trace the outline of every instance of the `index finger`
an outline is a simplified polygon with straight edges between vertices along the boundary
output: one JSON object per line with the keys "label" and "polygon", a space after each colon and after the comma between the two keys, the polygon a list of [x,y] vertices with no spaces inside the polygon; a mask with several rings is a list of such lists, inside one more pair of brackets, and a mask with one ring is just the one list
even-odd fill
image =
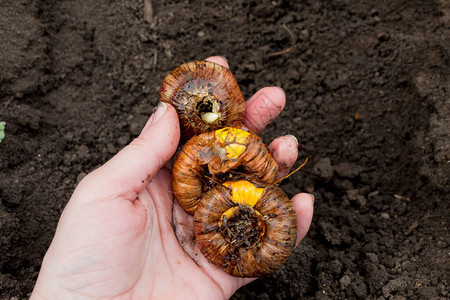
{"label": "index finger", "polygon": [[[261,89],[250,98],[246,103],[246,108],[244,119],[244,125],[257,134],[263,131],[265,127],[273,121],[281,112],[284,108],[286,101],[285,91],[279,87],[266,87]],[[228,62],[224,57],[218,56],[208,57],[206,60],[217,63],[227,68],[229,68]]]}
{"label": "index finger", "polygon": [[284,108],[286,102],[285,91],[279,87],[265,87],[256,92],[246,103],[246,109],[244,119],[244,124],[253,131],[258,134],[279,115]]}

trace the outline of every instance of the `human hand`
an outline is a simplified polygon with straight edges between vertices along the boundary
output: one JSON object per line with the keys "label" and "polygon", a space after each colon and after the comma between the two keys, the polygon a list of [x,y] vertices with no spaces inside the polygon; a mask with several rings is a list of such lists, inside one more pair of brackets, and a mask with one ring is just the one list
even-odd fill
{"label": "human hand", "polygon": [[[174,233],[174,226],[181,237],[183,234],[192,235],[193,228],[189,226],[190,218],[174,202],[171,186],[171,174],[164,166],[174,154],[177,148],[180,136],[178,118],[174,108],[167,104],[161,104],[156,112],[152,115],[139,136],[104,165],[86,176],[78,185],[62,214],[53,240],[45,256],[31,299],[129,298],[191,299],[195,298],[222,299],[228,298],[239,288],[252,280],[248,278],[238,278],[230,276],[207,261],[192,243],[185,244],[185,252]],[[281,112],[285,103],[285,95],[281,89],[272,87],[259,90],[246,104],[245,125],[258,133]],[[278,177],[285,175],[297,159],[297,147],[295,137],[285,136],[276,139],[268,146],[280,167]],[[298,234],[297,243],[301,241],[309,228],[313,211],[312,197],[308,194],[298,194],[292,199],[297,215]],[[227,66],[227,62],[219,57],[212,57],[208,60]],[[188,253],[198,254],[195,262]]]}

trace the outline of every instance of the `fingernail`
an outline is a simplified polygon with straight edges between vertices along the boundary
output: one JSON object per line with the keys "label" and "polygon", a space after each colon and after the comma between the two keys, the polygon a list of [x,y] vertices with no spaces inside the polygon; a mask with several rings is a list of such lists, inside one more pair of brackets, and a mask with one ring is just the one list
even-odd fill
{"label": "fingernail", "polygon": [[285,90],[281,87],[277,86],[274,87],[278,88],[285,96],[286,94]]}
{"label": "fingernail", "polygon": [[144,127],[143,131],[144,131],[151,125],[155,123],[163,116],[167,109],[167,104],[163,102],[160,102],[154,109],[154,111],[147,123]]}
{"label": "fingernail", "polygon": [[151,124],[153,124],[155,123],[163,116],[167,109],[167,104],[163,102],[160,102],[156,108],[156,112],[154,112],[150,119]]}
{"label": "fingernail", "polygon": [[314,206],[315,198],[315,196],[313,194],[309,193],[308,194],[310,195],[311,199],[312,206]]}
{"label": "fingernail", "polygon": [[222,56],[218,56],[222,58],[226,61],[227,65],[228,63],[228,59],[227,61],[226,57]]}
{"label": "fingernail", "polygon": [[296,147],[298,147],[298,143],[299,145],[297,138],[293,135],[289,135],[291,134],[285,136],[288,137],[294,140],[296,144]]}

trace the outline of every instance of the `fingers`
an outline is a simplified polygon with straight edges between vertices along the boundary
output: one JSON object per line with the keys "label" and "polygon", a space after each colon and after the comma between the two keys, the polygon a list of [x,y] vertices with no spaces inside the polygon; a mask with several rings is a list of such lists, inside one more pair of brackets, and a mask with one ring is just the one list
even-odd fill
{"label": "fingers", "polygon": [[[278,116],[284,108],[286,102],[286,98],[284,90],[278,87],[267,87],[260,90],[247,101],[246,106],[246,110],[244,124],[255,133],[259,133]],[[288,174],[298,157],[298,141],[292,134],[275,139],[268,147],[277,163],[279,167],[277,175],[277,180]],[[305,193],[296,195],[292,200],[297,214],[298,233],[297,244],[302,240],[309,228],[311,222],[313,210],[313,196]],[[214,56],[206,59],[206,60],[217,63],[225,67],[230,68],[227,61],[224,57]]]}
{"label": "fingers", "polygon": [[222,65],[224,67],[229,68],[228,62],[225,57],[219,56],[211,56],[213,57],[209,57],[205,60],[208,61],[213,62]]}
{"label": "fingers", "polygon": [[292,203],[295,211],[297,215],[297,226],[298,230],[297,235],[296,246],[299,244],[306,234],[308,232],[312,219],[314,207],[314,195],[305,193],[300,193],[292,198]]}
{"label": "fingers", "polygon": [[256,92],[246,103],[244,123],[248,128],[258,134],[279,115],[284,108],[286,100],[284,90],[278,87],[265,87]]}
{"label": "fingers", "polygon": [[161,103],[156,111],[150,118],[139,136],[123,149],[104,165],[87,176],[86,177],[86,182],[93,182],[91,188],[99,189],[99,194],[104,197],[106,191],[112,195],[120,195],[132,200],[143,190],[156,174],[161,167],[173,156],[177,148],[180,135],[178,117],[174,108],[170,105],[165,103]]}
{"label": "fingers", "polygon": [[298,157],[298,142],[294,135],[287,135],[276,138],[268,147],[268,148],[278,165],[277,180],[288,174],[290,170],[296,161]]}
{"label": "fingers", "polygon": [[[278,87],[265,87],[260,90],[251,97],[246,103],[246,109],[244,121],[244,125],[253,131],[258,134],[269,124],[275,119],[284,108],[286,99],[284,90]],[[220,64],[228,69],[229,67],[226,58],[219,56],[213,56],[208,58],[205,60]]]}

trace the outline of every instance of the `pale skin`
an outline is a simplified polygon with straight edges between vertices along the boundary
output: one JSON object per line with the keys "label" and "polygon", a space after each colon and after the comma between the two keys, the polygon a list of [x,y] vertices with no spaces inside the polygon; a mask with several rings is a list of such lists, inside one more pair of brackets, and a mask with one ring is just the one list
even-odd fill
{"label": "pale skin", "polygon": [[[139,136],[104,165],[87,175],[78,185],[62,214],[53,240],[45,256],[31,299],[228,299],[237,289],[255,279],[232,277],[208,262],[193,246],[183,249],[174,232],[174,226],[188,231],[192,235],[193,228],[185,226],[190,217],[175,204],[171,188],[171,173],[165,166],[174,155],[178,145],[180,135],[177,114],[171,105],[160,105],[157,111],[152,115]],[[268,87],[259,91],[247,101],[245,124],[258,134],[281,112],[285,104],[285,94],[280,88]],[[297,158],[297,140],[291,136],[283,136],[275,140],[268,146],[280,166],[279,178],[287,174]],[[309,194],[301,193],[291,198],[297,215],[298,236],[297,245],[308,232],[313,213],[313,197]],[[229,67],[227,61],[221,57],[211,57],[207,60]],[[198,253],[195,262],[188,253]]]}

